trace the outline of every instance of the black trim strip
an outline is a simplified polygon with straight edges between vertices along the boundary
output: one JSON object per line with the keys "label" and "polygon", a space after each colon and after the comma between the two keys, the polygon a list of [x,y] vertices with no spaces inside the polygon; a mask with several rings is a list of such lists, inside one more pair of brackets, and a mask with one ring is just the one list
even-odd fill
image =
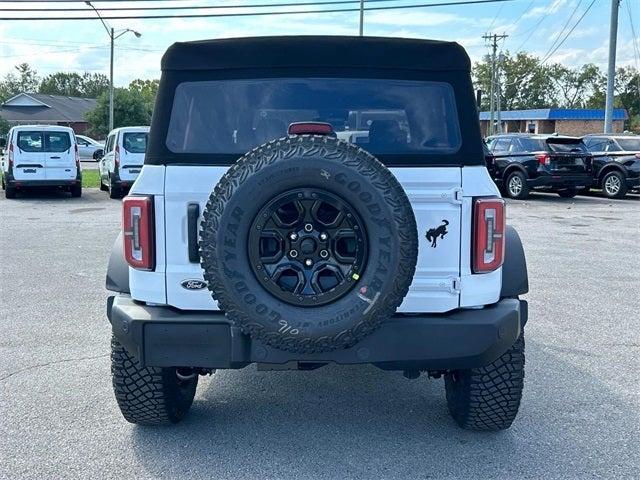
{"label": "black trim strip", "polygon": [[200,208],[198,203],[191,203],[187,205],[188,247],[188,258],[191,263],[199,263],[200,259],[199,253],[198,234],[198,221],[200,213]]}

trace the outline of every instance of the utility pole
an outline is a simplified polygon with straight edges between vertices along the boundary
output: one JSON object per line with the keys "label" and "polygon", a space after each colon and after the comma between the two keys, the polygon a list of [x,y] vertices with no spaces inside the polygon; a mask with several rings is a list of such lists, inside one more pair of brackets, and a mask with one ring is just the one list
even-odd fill
{"label": "utility pole", "polygon": [[607,84],[605,110],[604,133],[612,133],[613,129],[613,110],[614,98],[615,76],[616,53],[617,41],[618,15],[620,0],[612,0],[611,3],[610,28],[609,49]]}
{"label": "utility pole", "polygon": [[364,0],[360,0],[360,12],[359,31],[359,36],[363,37],[363,33],[364,13]]}
{"label": "utility pole", "polygon": [[[498,114],[497,113],[498,121],[500,123],[500,98],[496,103],[496,90],[498,95],[500,95],[500,90],[499,85],[500,79],[497,64],[497,55],[498,41],[506,38],[509,36],[505,34],[500,35],[496,34],[486,34],[481,37],[487,41],[491,41],[490,45],[492,49],[492,52],[490,57],[491,65],[491,70],[490,74],[491,78],[489,98],[490,98],[490,119],[488,131],[488,135],[492,135],[495,131],[494,120],[496,111],[494,107],[497,102]],[[501,131],[501,126],[499,126],[497,131]]]}

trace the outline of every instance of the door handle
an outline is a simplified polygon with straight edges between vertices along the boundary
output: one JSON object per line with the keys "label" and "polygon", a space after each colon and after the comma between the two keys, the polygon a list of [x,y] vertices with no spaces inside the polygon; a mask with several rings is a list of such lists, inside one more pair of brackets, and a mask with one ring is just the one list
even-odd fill
{"label": "door handle", "polygon": [[62,157],[58,156],[52,156],[48,158],[52,159],[59,159]]}

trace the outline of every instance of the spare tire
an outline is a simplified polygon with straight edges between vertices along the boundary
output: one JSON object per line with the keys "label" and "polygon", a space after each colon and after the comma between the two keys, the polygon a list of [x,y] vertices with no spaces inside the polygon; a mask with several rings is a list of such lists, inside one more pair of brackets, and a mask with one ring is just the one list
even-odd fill
{"label": "spare tire", "polygon": [[253,150],[237,161],[222,178],[211,194],[203,215],[200,233],[200,256],[205,279],[214,298],[230,320],[254,339],[282,350],[304,353],[322,352],[351,347],[391,316],[401,303],[413,279],[417,257],[417,233],[414,214],[406,194],[393,174],[373,156],[352,144],[326,136],[299,135],[272,141]]}

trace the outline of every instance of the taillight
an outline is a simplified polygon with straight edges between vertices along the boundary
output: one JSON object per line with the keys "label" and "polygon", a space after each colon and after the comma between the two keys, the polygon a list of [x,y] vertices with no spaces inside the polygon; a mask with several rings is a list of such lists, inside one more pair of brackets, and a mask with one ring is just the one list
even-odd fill
{"label": "taillight", "polygon": [[503,264],[504,258],[505,236],[505,205],[504,200],[496,198],[480,198],[475,200],[474,207],[474,232],[473,261],[473,273],[484,273],[496,270]]}
{"label": "taillight", "polygon": [[114,155],[114,161],[116,166],[119,166],[120,162],[120,152],[119,145],[116,145]]}
{"label": "taillight", "polygon": [[548,166],[550,164],[551,160],[550,156],[547,154],[538,154],[537,153],[536,158],[541,165],[546,165]]}
{"label": "taillight", "polygon": [[128,196],[123,199],[123,219],[124,253],[125,259],[129,265],[137,269],[144,270],[153,270],[155,267],[154,222],[153,205],[153,198],[144,196]]}
{"label": "taillight", "polygon": [[75,144],[75,160],[76,166],[79,170],[80,166],[80,160],[79,149],[77,144]]}
{"label": "taillight", "polygon": [[12,142],[9,147],[8,160],[8,168],[11,169],[12,169],[14,161],[14,147]]}
{"label": "taillight", "polygon": [[288,130],[288,134],[291,135],[314,134],[315,135],[328,135],[332,136],[334,133],[333,127],[330,123],[320,122],[297,122],[289,125]]}

